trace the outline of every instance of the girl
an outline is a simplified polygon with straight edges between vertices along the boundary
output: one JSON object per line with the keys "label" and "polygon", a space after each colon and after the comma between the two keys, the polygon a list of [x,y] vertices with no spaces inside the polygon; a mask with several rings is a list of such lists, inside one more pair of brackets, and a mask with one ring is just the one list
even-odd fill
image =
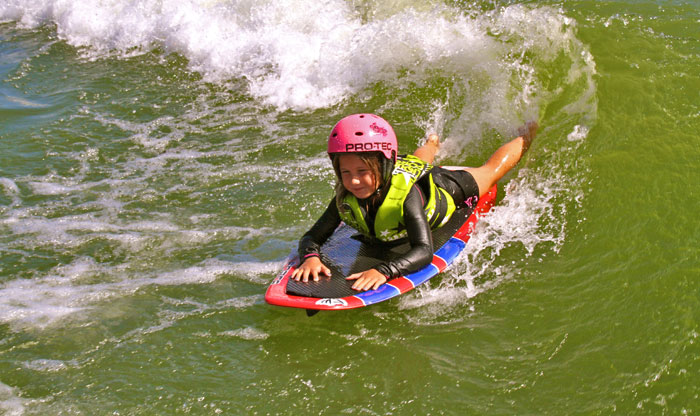
{"label": "girl", "polygon": [[538,127],[536,122],[531,122],[519,130],[520,136],[500,147],[483,166],[476,168],[455,167],[449,168],[432,167],[432,163],[439,146],[439,140],[436,134],[430,135],[426,143],[412,155],[398,156],[396,135],[388,122],[374,114],[354,114],[341,119],[332,130],[328,142],[328,151],[337,177],[336,194],[321,217],[299,242],[299,257],[303,263],[291,274],[293,279],[308,282],[309,277],[318,282],[320,275],[330,276],[330,269],[319,260],[320,247],[333,233],[342,220],[372,241],[387,242],[408,239],[410,250],[398,259],[380,264],[371,269],[348,276],[347,280],[356,280],[352,287],[356,290],[376,289],[388,280],[417,270],[431,262],[433,254],[432,230],[448,222],[454,210],[465,204],[472,206],[507,172],[515,166],[529,147]]}

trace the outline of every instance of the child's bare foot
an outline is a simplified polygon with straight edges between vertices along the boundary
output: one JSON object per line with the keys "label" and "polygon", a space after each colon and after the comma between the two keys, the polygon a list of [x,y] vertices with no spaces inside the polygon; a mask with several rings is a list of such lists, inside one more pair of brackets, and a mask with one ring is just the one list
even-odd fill
{"label": "child's bare foot", "polygon": [[519,128],[518,131],[519,136],[523,138],[523,148],[522,153],[525,153],[529,148],[536,134],[538,127],[539,127],[537,121],[531,121],[526,123],[526,125]]}
{"label": "child's bare foot", "polygon": [[439,149],[440,145],[439,136],[434,133],[430,133],[424,144],[419,147],[413,154],[422,160],[427,163],[432,164],[434,161],[435,156]]}
{"label": "child's bare foot", "polygon": [[432,133],[430,134],[429,134],[427,139],[426,141],[426,145],[430,145],[434,146],[439,149],[440,145],[439,137],[436,133]]}

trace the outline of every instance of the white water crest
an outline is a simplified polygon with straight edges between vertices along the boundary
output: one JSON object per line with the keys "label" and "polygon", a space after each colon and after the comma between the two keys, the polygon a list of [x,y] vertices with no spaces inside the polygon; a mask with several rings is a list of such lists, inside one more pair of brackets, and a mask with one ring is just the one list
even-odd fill
{"label": "white water crest", "polygon": [[25,414],[25,405],[27,400],[20,398],[15,389],[0,382],[0,413],[7,416],[20,416]]}
{"label": "white water crest", "polygon": [[55,24],[59,38],[78,48],[87,59],[99,59],[106,56],[134,56],[155,49],[184,55],[192,69],[214,82],[235,79],[245,79],[249,94],[279,109],[315,109],[334,105],[380,82],[397,88],[436,70],[456,79],[457,88],[471,99],[465,110],[483,109],[487,117],[462,121],[468,124],[489,124],[495,126],[512,126],[514,120],[536,108],[537,83],[533,67],[524,56],[534,52],[539,59],[554,60],[560,52],[569,53],[575,40],[571,21],[558,10],[546,7],[536,9],[515,5],[484,14],[470,13],[437,3],[418,8],[393,1],[391,5],[365,3],[362,10],[343,0],[312,2],[297,0],[264,1],[158,0],[65,1],[59,0],[6,0],[0,7],[0,21],[17,21],[22,27],[34,28],[46,24]]}
{"label": "white water crest", "polygon": [[[199,264],[179,270],[155,272],[149,272],[145,277],[136,270],[131,270],[128,264],[112,266],[96,263],[92,258],[79,258],[70,264],[58,266],[49,271],[45,276],[32,279],[15,279],[0,285],[0,323],[10,324],[12,328],[19,329],[33,328],[38,329],[44,328],[70,320],[79,322],[91,319],[91,310],[111,300],[132,295],[140,290],[153,286],[195,285],[212,283],[224,275],[239,275],[263,285],[267,280],[260,280],[259,275],[273,273],[281,267],[280,262],[260,263],[233,263],[211,259]],[[166,323],[161,322],[156,326],[161,327],[169,325],[175,320],[168,318]],[[227,302],[224,307],[232,307],[233,303]]]}

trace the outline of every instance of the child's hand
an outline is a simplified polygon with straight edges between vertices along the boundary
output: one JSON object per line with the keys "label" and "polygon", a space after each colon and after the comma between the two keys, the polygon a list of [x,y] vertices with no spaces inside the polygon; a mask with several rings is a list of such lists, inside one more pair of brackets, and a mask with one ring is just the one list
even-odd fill
{"label": "child's hand", "polygon": [[330,269],[324,265],[316,255],[312,257],[309,257],[292,273],[291,278],[297,281],[303,280],[303,282],[308,282],[309,276],[313,277],[313,281],[318,281],[321,273],[329,277],[330,277],[331,273]]}
{"label": "child's hand", "polygon": [[380,286],[387,281],[387,277],[385,276],[375,269],[370,269],[364,272],[355,273],[347,277],[346,280],[358,280],[353,284],[352,289],[357,290],[361,290],[365,291],[371,289],[376,290]]}

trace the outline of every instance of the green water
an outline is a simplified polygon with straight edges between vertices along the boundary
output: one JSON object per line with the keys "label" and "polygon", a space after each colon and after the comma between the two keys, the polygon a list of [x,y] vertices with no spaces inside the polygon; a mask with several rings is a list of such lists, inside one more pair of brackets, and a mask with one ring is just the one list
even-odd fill
{"label": "green water", "polygon": [[[182,16],[168,12],[168,4],[142,3],[164,11],[148,21],[126,2],[95,6],[37,2],[37,9],[53,5],[54,15],[36,17],[28,5],[0,6],[0,246],[0,415],[290,414],[604,414],[686,415],[700,412],[699,318],[700,312],[700,187],[700,6],[694,1],[623,1],[431,3],[328,2],[321,11],[288,0],[278,7],[228,2],[194,5]],[[332,194],[333,175],[325,153],[325,136],[340,116],[359,111],[377,112],[394,124],[403,151],[411,152],[428,131],[438,131],[445,139],[438,159],[441,164],[480,164],[528,118],[537,117],[542,129],[524,161],[502,180],[498,206],[480,224],[464,254],[447,272],[407,295],[364,309],[307,316],[303,311],[266,305],[262,295],[298,239],[322,212]],[[307,65],[305,48],[293,49],[295,36],[304,36],[306,45],[328,38],[319,59]],[[323,29],[331,12],[348,19],[343,29]],[[102,23],[83,27],[70,18],[82,13]],[[203,13],[200,27],[186,19]],[[253,34],[245,47],[231,46]],[[160,29],[151,34],[143,21]]]}

